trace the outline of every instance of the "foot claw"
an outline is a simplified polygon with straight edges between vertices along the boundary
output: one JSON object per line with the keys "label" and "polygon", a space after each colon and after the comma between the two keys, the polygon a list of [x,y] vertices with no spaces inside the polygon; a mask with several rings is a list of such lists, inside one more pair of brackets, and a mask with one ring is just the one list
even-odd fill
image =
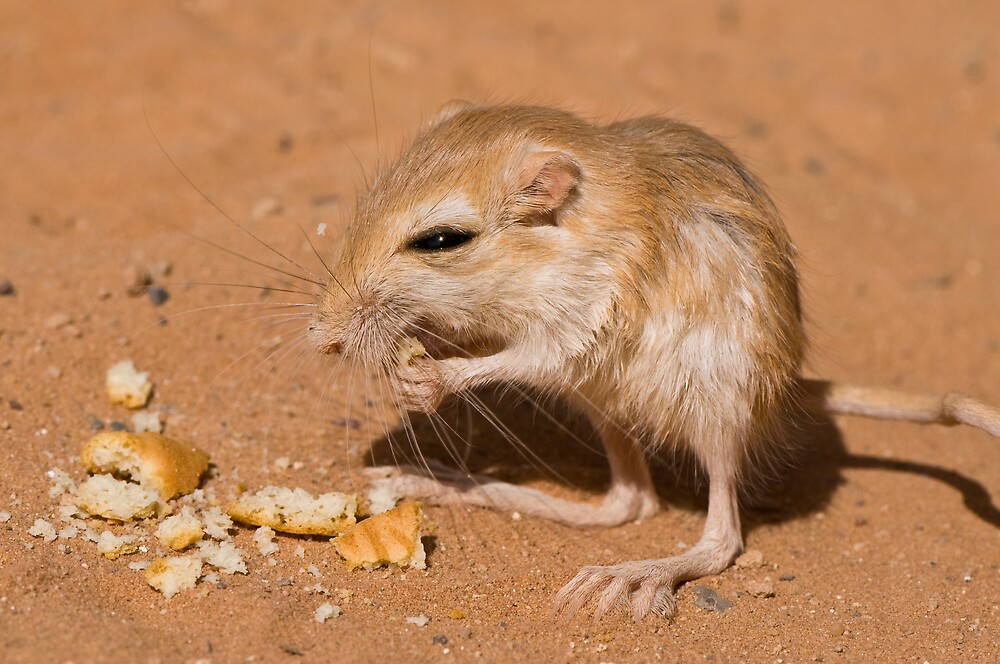
{"label": "foot claw", "polygon": [[590,601],[595,599],[594,619],[598,620],[617,608],[627,608],[636,622],[652,613],[668,617],[675,611],[675,602],[672,592],[676,576],[662,566],[662,561],[636,561],[613,566],[595,566],[582,568],[576,576],[559,591],[555,599],[555,609],[571,617]]}

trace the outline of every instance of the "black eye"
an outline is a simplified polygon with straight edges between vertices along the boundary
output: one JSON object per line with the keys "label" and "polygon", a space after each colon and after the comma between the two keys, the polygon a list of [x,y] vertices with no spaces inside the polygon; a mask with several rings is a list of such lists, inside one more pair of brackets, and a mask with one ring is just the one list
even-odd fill
{"label": "black eye", "polygon": [[410,242],[409,246],[414,249],[421,251],[438,251],[451,249],[467,243],[475,237],[475,234],[453,229],[434,229],[418,237]]}

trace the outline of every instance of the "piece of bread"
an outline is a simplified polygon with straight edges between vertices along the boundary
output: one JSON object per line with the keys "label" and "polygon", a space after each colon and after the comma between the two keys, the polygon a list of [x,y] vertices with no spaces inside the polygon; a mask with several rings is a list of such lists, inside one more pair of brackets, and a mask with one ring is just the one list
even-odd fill
{"label": "piece of bread", "polygon": [[233,574],[237,573],[248,574],[248,569],[243,558],[243,552],[230,541],[218,542],[206,540],[198,543],[198,554],[204,563],[216,568],[221,572],[228,574]]}
{"label": "piece of bread", "polygon": [[291,489],[282,487],[268,486],[254,493],[244,493],[228,507],[228,514],[235,520],[248,525],[267,526],[276,531],[299,534],[336,536],[356,522],[357,496],[334,492],[322,494],[315,498],[308,492],[300,488]]}
{"label": "piece of bread", "polygon": [[105,530],[101,533],[97,542],[98,551],[107,558],[113,560],[123,555],[127,555],[138,551],[137,539],[135,535],[129,535],[117,536],[110,531]]}
{"label": "piece of bread", "polygon": [[156,537],[166,546],[174,550],[180,551],[201,540],[204,534],[203,525],[194,513],[193,509],[185,505],[178,514],[168,517],[160,524],[155,533]]}
{"label": "piece of bread", "polygon": [[157,514],[159,507],[159,497],[156,492],[139,485],[119,480],[108,474],[99,474],[87,478],[77,486],[74,498],[75,505],[90,514],[108,519],[112,519],[124,522],[152,517]]}
{"label": "piece of bread", "polygon": [[372,569],[388,564],[419,569],[426,569],[426,555],[420,536],[423,515],[419,503],[408,501],[394,508],[359,522],[333,541],[338,552],[346,561],[348,568],[352,570],[358,567]]}
{"label": "piece of bread", "polygon": [[201,475],[208,469],[209,456],[191,443],[150,432],[134,434],[126,432],[102,432],[93,437],[84,447],[81,453],[81,462],[92,473],[110,473],[129,477],[147,488],[156,490],[164,501],[192,492],[198,486]]}
{"label": "piece of bread", "polygon": [[165,597],[170,598],[179,592],[194,588],[202,570],[202,560],[198,554],[188,554],[190,555],[167,558],[161,558],[154,561],[144,570],[144,575],[150,586],[164,594]]}
{"label": "piece of bread", "polygon": [[125,360],[114,365],[107,371],[106,380],[106,389],[111,403],[122,404],[131,409],[142,408],[148,402],[152,392],[153,386],[149,379],[149,372],[139,372],[131,360]]}

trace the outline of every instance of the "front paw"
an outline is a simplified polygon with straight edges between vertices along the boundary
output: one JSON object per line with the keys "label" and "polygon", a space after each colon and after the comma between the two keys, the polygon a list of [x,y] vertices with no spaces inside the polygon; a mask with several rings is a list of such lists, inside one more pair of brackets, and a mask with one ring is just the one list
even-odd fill
{"label": "front paw", "polygon": [[398,366],[392,379],[400,406],[406,410],[427,413],[435,411],[450,391],[447,386],[439,362],[425,357],[414,357],[404,364]]}

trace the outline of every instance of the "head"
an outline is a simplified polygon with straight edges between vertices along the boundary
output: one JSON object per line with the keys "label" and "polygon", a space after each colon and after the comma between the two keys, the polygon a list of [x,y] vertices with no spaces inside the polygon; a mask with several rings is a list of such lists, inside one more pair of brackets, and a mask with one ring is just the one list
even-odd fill
{"label": "head", "polygon": [[547,109],[520,107],[477,107],[452,103],[431,123],[360,199],[337,259],[331,264],[332,278],[320,299],[310,330],[316,345],[322,352],[337,352],[369,366],[392,367],[400,344],[409,335],[420,339],[432,357],[490,353],[536,336],[542,353],[549,342],[564,348],[585,343],[606,313],[594,311],[610,304],[609,283],[599,262],[607,247],[594,247],[583,228],[594,183],[587,179],[591,154],[604,154],[599,130],[572,115]]}

